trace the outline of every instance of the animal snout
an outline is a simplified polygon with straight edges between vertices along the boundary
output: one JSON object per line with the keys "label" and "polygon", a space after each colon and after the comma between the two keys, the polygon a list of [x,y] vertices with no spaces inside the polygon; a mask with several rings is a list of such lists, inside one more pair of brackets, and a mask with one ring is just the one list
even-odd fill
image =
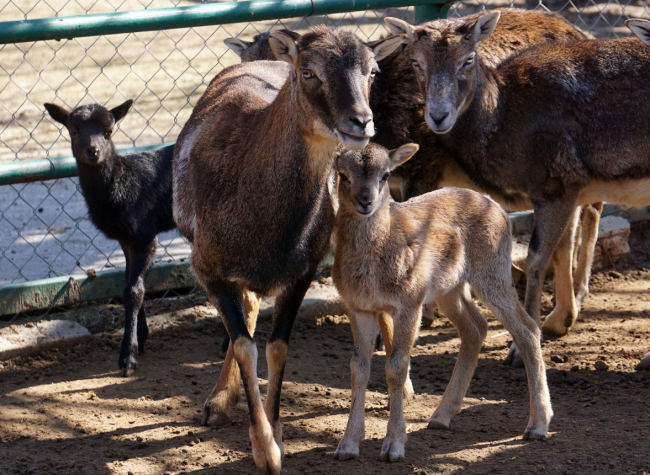
{"label": "animal snout", "polygon": [[363,130],[365,130],[366,126],[372,121],[372,115],[370,114],[358,114],[350,117],[350,121],[355,125]]}
{"label": "animal snout", "polygon": [[97,157],[99,153],[99,148],[95,146],[91,146],[87,148],[86,152],[88,156],[88,157],[93,158],[97,158]]}
{"label": "animal snout", "polygon": [[435,113],[431,112],[429,115],[432,121],[433,121],[436,126],[440,127],[448,116],[449,116],[449,112]]}
{"label": "animal snout", "polygon": [[370,206],[372,203],[372,199],[368,198],[360,198],[358,201],[359,205],[365,210],[367,210]]}

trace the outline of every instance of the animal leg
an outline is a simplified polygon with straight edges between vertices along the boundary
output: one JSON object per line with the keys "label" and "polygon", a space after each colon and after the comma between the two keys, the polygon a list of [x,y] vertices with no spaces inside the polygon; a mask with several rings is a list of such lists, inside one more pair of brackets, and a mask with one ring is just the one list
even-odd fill
{"label": "animal leg", "polygon": [[598,238],[598,232],[599,222],[603,207],[603,202],[593,204],[584,206],[581,221],[581,234],[582,238],[577,260],[577,266],[574,278],[574,290],[576,297],[576,303],[579,311],[584,300],[589,294],[589,281],[593,263],[595,246]]}
{"label": "animal leg", "polygon": [[[145,244],[131,244],[125,243],[125,256],[127,256],[127,265],[130,269],[123,295],[123,301],[125,312],[125,328],[118,361],[118,365],[123,376],[130,376],[135,372],[137,365],[137,356],[140,338],[143,338],[142,345],[146,339],[148,331],[142,307],[145,291],[145,277],[154,260],[156,245],[155,240]],[[138,337],[138,330],[144,326],[143,336]],[[138,320],[141,312],[143,323]]]}
{"label": "animal leg", "polygon": [[505,279],[484,280],[488,284],[475,289],[480,299],[495,315],[503,324],[512,336],[515,343],[519,349],[526,368],[528,383],[530,406],[530,415],[528,425],[524,433],[524,439],[542,439],[546,437],[550,421],[553,415],[540,342],[541,332],[534,320],[527,314],[519,302],[514,287]]}
{"label": "animal leg", "polygon": [[273,317],[273,328],[266,347],[266,353],[268,368],[268,378],[267,395],[265,409],[266,415],[272,427],[275,441],[283,455],[284,451],[282,439],[282,427],[280,419],[280,407],[282,383],[289,346],[290,335],[301,304],[310,285],[314,272],[292,285],[276,298]]}
{"label": "animal leg", "polygon": [[[539,324],[540,320],[541,302],[545,273],[548,263],[563,234],[568,226],[575,211],[576,191],[566,192],[564,198],[551,202],[538,203],[534,205],[534,224],[533,231],[526,261],[526,274],[527,280],[525,301],[524,306],[527,313]],[[510,347],[510,352],[504,363],[518,367],[523,366],[523,362],[515,344]],[[556,288],[561,287],[561,281],[556,276]],[[569,261],[568,270],[571,266]]]}
{"label": "animal leg", "polygon": [[[392,352],[392,342],[394,337],[392,316],[385,312],[378,312],[377,317],[384,342],[387,361],[390,357]],[[404,387],[404,404],[406,405],[414,399],[414,390],[412,382],[410,378],[410,374],[407,373],[407,378]],[[410,371],[410,365],[409,367],[409,373]]]}
{"label": "animal leg", "polygon": [[569,327],[577,317],[578,309],[575,299],[572,269],[573,247],[575,239],[575,233],[582,210],[579,206],[574,212],[574,216],[565,230],[555,249],[553,256],[555,283],[555,294],[556,306],[546,319],[542,327],[543,333],[552,336],[563,336],[567,332]]}
{"label": "animal leg", "polygon": [[337,448],[334,457],[338,460],[346,460],[359,457],[359,444],[363,440],[365,433],[364,413],[365,407],[365,394],[370,374],[372,353],[373,349],[372,340],[377,331],[377,318],[373,313],[350,311],[350,321],[354,342],[354,351],[350,362],[351,374],[351,400],[350,413],[344,435]]}
{"label": "animal leg", "polygon": [[[236,361],[233,345],[229,344],[218,381],[210,395],[205,401],[203,410],[202,425],[210,425],[221,426],[228,422],[232,408],[238,403],[240,395],[240,371]],[[254,334],[261,297],[254,293],[245,289],[241,289],[242,296],[246,317],[247,330],[250,335]],[[222,319],[225,317],[220,313]]]}
{"label": "animal leg", "polygon": [[[214,303],[220,314],[231,340],[231,344],[228,351],[233,354],[239,367],[247,399],[251,424],[249,433],[254,461],[260,473],[271,475],[279,475],[281,470],[281,452],[273,437],[273,430],[265,414],[260,394],[257,373],[257,365],[258,353],[256,345],[247,328],[247,322],[245,302],[241,288],[232,282],[218,281],[209,281],[206,286],[209,298]],[[208,420],[213,407],[210,397],[204,406],[204,420]]]}
{"label": "animal leg", "polygon": [[394,316],[394,335],[392,353],[386,364],[386,373],[390,402],[390,413],[386,436],[382,444],[380,459],[385,461],[396,462],[404,460],[404,446],[407,438],[403,410],[403,389],[407,377],[411,350],[419,329],[422,310],[421,306],[416,309],[403,309]]}
{"label": "animal leg", "polygon": [[431,417],[428,425],[429,429],[448,429],[452,416],[460,412],[463,400],[470,385],[472,376],[477,366],[480,350],[487,333],[487,322],[473,303],[467,285],[463,286],[438,298],[437,302],[442,313],[447,316],[459,333],[461,340],[461,345],[452,376],[439,405]]}

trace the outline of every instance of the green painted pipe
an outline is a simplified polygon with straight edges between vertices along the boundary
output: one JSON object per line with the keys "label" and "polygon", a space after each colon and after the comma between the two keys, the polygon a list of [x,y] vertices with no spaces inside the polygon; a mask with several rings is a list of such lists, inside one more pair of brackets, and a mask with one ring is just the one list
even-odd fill
{"label": "green painted pipe", "polygon": [[0,44],[94,36],[195,27],[308,16],[400,7],[444,4],[446,0],[285,0],[281,1],[258,0],[250,1],[216,3],[184,7],[156,9],[65,17],[58,17],[0,23]]}
{"label": "green painted pipe", "polygon": [[[16,313],[46,309],[55,306],[64,306],[88,301],[118,297],[122,296],[125,284],[125,269],[115,269],[96,273],[93,277],[84,274],[51,278],[7,285],[0,287],[0,315],[12,315]],[[146,277],[145,284],[147,292],[165,291],[169,289],[193,287],[197,285],[188,262],[162,263],[152,266]]]}
{"label": "green painted pipe", "polygon": [[[78,173],[76,161],[73,156],[67,156],[63,157],[52,157],[48,159],[41,159],[19,160],[11,162],[0,163],[0,186],[5,185],[24,183],[77,176]],[[153,145],[122,149],[118,149],[118,153],[125,154],[155,149],[174,144],[173,142]]]}

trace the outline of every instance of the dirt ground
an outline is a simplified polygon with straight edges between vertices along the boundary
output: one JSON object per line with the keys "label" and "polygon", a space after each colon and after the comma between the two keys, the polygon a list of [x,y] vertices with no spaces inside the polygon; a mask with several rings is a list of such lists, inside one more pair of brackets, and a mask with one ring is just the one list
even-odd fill
{"label": "dirt ground", "polygon": [[[332,455],[344,431],[349,405],[349,363],[353,343],[346,317],[325,316],[296,322],[287,366],[282,405],[286,454],[283,473],[337,474],[362,473],[505,473],[540,472],[547,473],[650,474],[650,373],[634,372],[634,366],[650,347],[650,229],[635,227],[632,242],[633,254],[614,269],[600,272],[592,277],[591,294],[573,331],[565,338],[545,342],[543,348],[555,414],[546,442],[524,442],[521,437],[529,416],[525,371],[502,365],[510,340],[500,324],[490,317],[490,329],[463,409],[447,432],[430,430],[425,427],[450,377],[459,346],[457,334],[444,317],[435,320],[430,328],[423,329],[412,353],[412,375],[417,397],[405,410],[409,435],[405,462],[391,465],[377,461],[387,422],[387,390],[383,374],[384,353],[376,353],[367,400],[366,433],[359,460],[337,463]],[[75,348],[0,363],[0,473],[40,474],[230,474],[255,473],[248,440],[248,418],[244,397],[233,412],[230,426],[218,428],[199,426],[201,406],[216,380],[223,361],[217,356],[224,330],[200,293],[189,297],[164,300],[162,307],[150,308],[151,337],[136,376],[128,378],[117,377],[117,349],[121,336],[121,307],[115,306],[94,326],[92,340]],[[260,321],[256,339],[262,343],[270,333],[270,321]],[[598,359],[608,365],[606,372],[594,369]],[[552,302],[546,293],[543,311],[549,312]],[[260,376],[266,375],[266,365],[261,357]]]}

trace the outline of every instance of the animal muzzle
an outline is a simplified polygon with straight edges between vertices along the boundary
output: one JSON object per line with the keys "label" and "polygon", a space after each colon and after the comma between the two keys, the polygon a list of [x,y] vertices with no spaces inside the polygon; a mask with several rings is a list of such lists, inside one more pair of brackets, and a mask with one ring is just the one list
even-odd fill
{"label": "animal muzzle", "polygon": [[344,147],[353,150],[360,150],[364,148],[370,139],[374,136],[375,132],[372,112],[368,111],[360,112],[354,112],[346,114],[336,122],[335,134]]}
{"label": "animal muzzle", "polygon": [[427,102],[427,109],[425,115],[425,120],[430,129],[435,133],[440,134],[446,134],[452,129],[456,121],[457,114],[452,107],[446,104]]}

